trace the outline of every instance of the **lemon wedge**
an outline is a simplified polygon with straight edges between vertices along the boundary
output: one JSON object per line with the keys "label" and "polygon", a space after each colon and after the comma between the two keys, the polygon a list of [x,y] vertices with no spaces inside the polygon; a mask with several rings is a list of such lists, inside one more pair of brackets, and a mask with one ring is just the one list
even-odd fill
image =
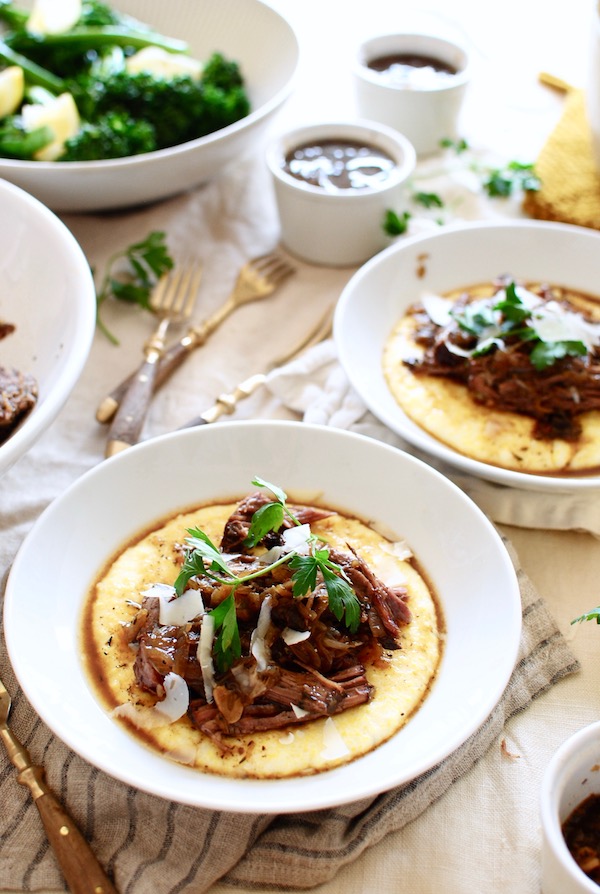
{"label": "lemon wedge", "polygon": [[32,8],[26,24],[27,31],[34,34],[61,34],[71,29],[78,21],[81,15],[82,7],[81,0],[34,0]]}
{"label": "lemon wedge", "polygon": [[0,118],[13,114],[18,108],[22,101],[24,93],[24,77],[23,70],[18,66],[10,66],[0,72]]}
{"label": "lemon wedge", "polygon": [[147,46],[126,59],[126,70],[132,74],[143,72],[148,72],[158,78],[170,79],[179,75],[186,75],[196,79],[201,77],[203,67],[201,62],[184,54],[172,53],[158,47]]}
{"label": "lemon wedge", "polygon": [[54,161],[63,153],[65,141],[76,134],[80,127],[80,117],[74,99],[70,93],[64,93],[44,104],[27,104],[23,106],[21,113],[25,130],[31,131],[44,126],[48,127],[53,131],[54,137],[53,141],[38,151],[34,156],[36,160],[45,161]]}

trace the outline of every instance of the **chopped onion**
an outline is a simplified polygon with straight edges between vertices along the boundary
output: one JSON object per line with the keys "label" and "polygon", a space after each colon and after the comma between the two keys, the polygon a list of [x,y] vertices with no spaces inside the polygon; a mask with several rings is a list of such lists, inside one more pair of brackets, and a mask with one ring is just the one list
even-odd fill
{"label": "chopped onion", "polygon": [[261,605],[256,628],[252,632],[250,644],[250,650],[256,661],[258,670],[262,671],[267,668],[270,660],[270,651],[266,642],[266,635],[270,626],[271,614],[271,596],[266,596]]}
{"label": "chopped onion", "polygon": [[293,645],[303,641],[310,637],[310,630],[300,631],[287,627],[282,632],[281,637],[287,645]]}
{"label": "chopped onion", "polygon": [[165,694],[164,700],[159,701],[153,706],[146,706],[138,705],[128,702],[116,707],[113,711],[113,716],[128,719],[138,727],[142,729],[149,729],[170,724],[181,718],[187,711],[189,704],[189,691],[186,681],[179,675],[171,672],[165,676],[163,683]]}
{"label": "chopped onion", "polygon": [[197,652],[197,659],[201,668],[206,699],[210,704],[213,700],[213,692],[215,683],[214,674],[214,667],[212,657],[212,651],[214,636],[214,620],[213,616],[209,614],[205,614],[203,618]]}

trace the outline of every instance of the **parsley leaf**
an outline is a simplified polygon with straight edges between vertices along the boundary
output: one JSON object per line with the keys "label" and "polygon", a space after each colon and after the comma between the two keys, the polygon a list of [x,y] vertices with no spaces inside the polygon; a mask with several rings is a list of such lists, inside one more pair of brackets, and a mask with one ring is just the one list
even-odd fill
{"label": "parsley leaf", "polygon": [[177,595],[182,595],[190,579],[195,576],[207,574],[214,576],[211,572],[223,572],[229,578],[233,577],[225,559],[219,549],[215,546],[207,535],[199,528],[187,529],[191,536],[185,540],[189,545],[182,568],[174,584]]}
{"label": "parsley leaf", "polygon": [[591,610],[572,620],[571,623],[572,624],[585,621],[595,620],[597,624],[600,624],[600,606]]}
{"label": "parsley leaf", "polygon": [[509,197],[515,189],[521,188],[525,191],[536,191],[540,189],[541,184],[532,164],[526,164],[511,160],[504,168],[491,169],[483,182],[484,189],[490,197]]}
{"label": "parsley leaf", "polygon": [[584,343],[580,341],[567,341],[545,342],[540,340],[533,348],[530,355],[530,360],[533,366],[539,371],[547,368],[553,364],[556,360],[568,356],[586,356],[587,349]]}
{"label": "parsley leaf", "polygon": [[253,515],[248,533],[244,541],[245,546],[251,548],[255,546],[271,531],[278,531],[282,525],[284,520],[284,510],[283,505],[279,502],[269,502],[260,507]]}
{"label": "parsley leaf", "polygon": [[465,151],[469,148],[467,141],[463,138],[457,140],[453,140],[449,138],[443,138],[440,142],[440,147],[445,148],[453,149],[456,153],[456,154],[460,154]]}
{"label": "parsley leaf", "polygon": [[165,232],[152,230],[144,240],[133,244],[112,256],[109,260],[96,298],[97,308],[97,325],[114,344],[118,344],[117,339],[104,325],[100,317],[100,309],[103,303],[111,297],[149,309],[151,294],[159,279],[174,266],[174,262],[168,250],[165,240]]}
{"label": "parsley leaf", "polygon": [[436,193],[420,192],[416,192],[413,197],[415,202],[422,205],[426,208],[436,207],[440,208],[444,207],[444,203],[440,196]]}
{"label": "parsley leaf", "polygon": [[404,234],[408,228],[408,223],[411,216],[410,212],[405,211],[400,215],[392,209],[388,209],[385,213],[383,224],[384,233],[392,237]]}
{"label": "parsley leaf", "polygon": [[232,592],[214,609],[209,612],[214,619],[215,629],[218,633],[215,639],[213,649],[216,664],[219,671],[224,673],[241,655],[241,644],[237,619],[234,592]]}
{"label": "parsley leaf", "polygon": [[329,549],[316,549],[311,556],[294,556],[290,563],[290,567],[295,570],[292,576],[293,586],[293,595],[298,598],[315,589],[317,584],[317,573],[321,571],[328,596],[329,606],[333,614],[339,621],[343,621],[352,632],[356,631],[360,622],[360,603],[354,591],[348,582],[344,579],[342,570],[338,564],[329,559]]}

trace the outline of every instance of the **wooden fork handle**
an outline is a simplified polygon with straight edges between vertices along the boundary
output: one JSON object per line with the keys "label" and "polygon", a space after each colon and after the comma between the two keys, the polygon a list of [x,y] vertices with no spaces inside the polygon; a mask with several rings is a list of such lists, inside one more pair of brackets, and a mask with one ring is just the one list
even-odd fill
{"label": "wooden fork handle", "polygon": [[109,432],[105,454],[107,458],[123,450],[138,443],[143,425],[154,390],[158,370],[159,358],[156,356],[145,361],[131,378],[116,411]]}
{"label": "wooden fork handle", "polygon": [[29,788],[43,823],[48,838],[72,894],[118,894],[117,890],[103,869],[88,843],[68,813],[48,787],[46,782],[43,768],[33,764],[28,751],[16,738],[5,724],[0,730],[0,735],[3,740],[11,761],[19,771],[17,777],[19,783]]}
{"label": "wooden fork handle", "polygon": [[[157,390],[181,364],[190,351],[197,345],[186,336],[169,348],[165,350],[157,365],[153,381],[153,390]],[[140,369],[124,380],[104,398],[97,408],[96,417],[98,422],[107,423],[113,418],[130,387],[135,377],[139,375]]]}
{"label": "wooden fork handle", "polygon": [[[193,327],[173,345],[164,351],[159,362],[154,384],[155,391],[164,384],[192,350],[202,346],[210,335],[236,307],[230,297],[218,310],[201,323]],[[131,383],[133,378],[136,374],[134,373],[122,382],[101,401],[96,412],[96,418],[98,422],[107,423],[113,418]]]}

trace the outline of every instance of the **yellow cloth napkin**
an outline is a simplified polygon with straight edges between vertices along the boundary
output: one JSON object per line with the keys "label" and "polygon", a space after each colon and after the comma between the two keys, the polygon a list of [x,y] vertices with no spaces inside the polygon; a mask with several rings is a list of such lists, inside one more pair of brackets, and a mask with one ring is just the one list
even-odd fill
{"label": "yellow cloth napkin", "polygon": [[541,181],[540,191],[526,193],[523,202],[523,210],[533,218],[561,222],[600,229],[600,174],[597,169],[592,154],[590,131],[585,108],[585,96],[583,90],[572,88],[546,75],[541,75],[542,82],[565,91],[566,95],[562,116],[543,147],[535,165],[536,172]]}

